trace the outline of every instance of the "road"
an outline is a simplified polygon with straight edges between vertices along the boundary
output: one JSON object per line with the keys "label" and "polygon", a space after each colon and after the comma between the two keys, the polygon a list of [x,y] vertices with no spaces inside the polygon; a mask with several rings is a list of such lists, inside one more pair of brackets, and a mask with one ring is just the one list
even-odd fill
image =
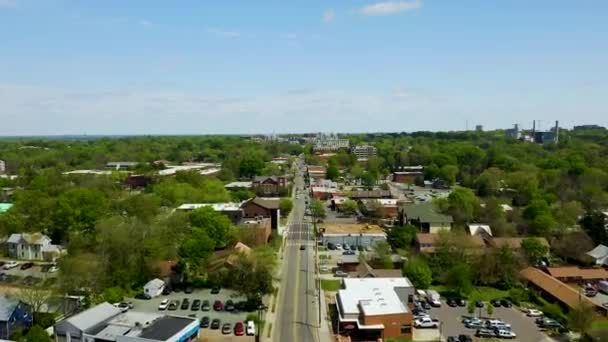
{"label": "road", "polygon": [[[287,235],[285,249],[283,253],[284,262],[279,291],[279,299],[276,318],[273,331],[273,341],[318,341],[318,307],[317,288],[315,284],[314,250],[315,246],[311,223],[306,221],[304,216],[306,204],[304,196],[294,200],[292,219]],[[301,189],[305,186],[299,167],[294,180],[295,188]],[[300,249],[301,245],[305,245],[305,250]]]}

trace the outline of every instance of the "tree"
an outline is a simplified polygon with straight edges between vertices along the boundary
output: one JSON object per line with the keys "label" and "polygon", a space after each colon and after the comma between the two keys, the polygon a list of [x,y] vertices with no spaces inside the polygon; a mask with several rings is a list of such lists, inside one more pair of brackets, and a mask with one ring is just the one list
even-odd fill
{"label": "tree", "polygon": [[216,244],[213,238],[209,237],[205,229],[196,227],[192,229],[192,233],[185,239],[181,242],[178,253],[181,261],[182,261],[186,268],[186,273],[191,279],[195,278],[203,273],[204,267]]}
{"label": "tree", "polygon": [[365,171],[361,177],[362,181],[362,183],[366,186],[371,187],[375,185],[377,181],[378,177],[377,174],[367,171],[366,172]]}
{"label": "tree", "polygon": [[521,247],[529,263],[534,263],[541,259],[542,257],[546,256],[549,250],[547,246],[543,245],[539,239],[531,237],[529,237],[522,240]]}
{"label": "tree", "polygon": [[[21,301],[27,304],[31,307],[33,314],[40,313],[42,308],[46,305],[52,294],[51,290],[48,288],[44,288],[40,286],[35,286],[29,287],[20,288],[17,296]],[[32,322],[35,324],[37,322]]]}
{"label": "tree", "polygon": [[477,299],[471,298],[470,298],[467,305],[467,312],[472,315],[475,312],[476,308],[476,303]]}
{"label": "tree", "polygon": [[578,223],[579,219],[584,213],[584,209],[581,203],[576,201],[571,201],[562,204],[559,209],[555,211],[554,216],[560,228],[564,230],[572,228]]}
{"label": "tree", "polygon": [[447,199],[447,212],[453,217],[456,222],[470,222],[479,212],[480,208],[480,204],[479,200],[469,188],[458,187],[450,193]]}
{"label": "tree", "polygon": [[17,341],[21,342],[51,342],[55,341],[53,340],[45,329],[37,325],[35,325],[31,327],[26,335],[22,337]]}
{"label": "tree", "polygon": [[310,207],[312,215],[316,218],[325,218],[326,216],[325,208],[323,202],[322,202],[318,200],[314,199],[311,204]]}
{"label": "tree", "polygon": [[376,258],[379,262],[382,268],[388,269],[393,268],[393,264],[391,258],[392,253],[391,246],[385,241],[376,241],[372,247]]}
{"label": "tree", "polygon": [[439,177],[445,181],[450,186],[454,184],[456,180],[456,176],[458,173],[458,167],[454,165],[445,165],[440,168],[439,175]]}
{"label": "tree", "polygon": [[285,217],[289,215],[289,214],[293,208],[293,203],[291,199],[289,198],[281,198],[281,199],[279,203],[279,207],[281,214],[281,215]]}
{"label": "tree", "polygon": [[444,278],[445,285],[459,295],[459,296],[464,297],[468,296],[473,290],[472,278],[472,274],[469,264],[462,263],[455,266],[448,271]]}
{"label": "tree", "polygon": [[239,166],[239,173],[240,177],[246,178],[250,178],[257,175],[260,175],[265,166],[264,159],[256,153],[246,153],[240,161]]}
{"label": "tree", "polygon": [[591,239],[597,244],[608,244],[608,233],[605,228],[605,219],[602,213],[596,212],[588,214],[581,220],[581,224]]}
{"label": "tree", "polygon": [[416,288],[421,289],[427,289],[431,285],[432,279],[432,272],[430,268],[427,263],[423,260],[419,258],[410,258],[404,266],[404,274],[412,283]]}
{"label": "tree", "polygon": [[58,197],[56,209],[53,216],[54,226],[52,234],[54,239],[64,239],[66,231],[72,231],[89,232],[93,231],[95,225],[100,218],[107,214],[109,204],[107,199],[103,193],[97,190],[82,188],[78,188],[67,191]]}
{"label": "tree", "polygon": [[261,304],[262,296],[268,294],[272,293],[273,289],[272,279],[273,269],[272,265],[264,262],[256,257],[251,257],[241,254],[238,258],[231,271],[227,275],[227,279],[230,283],[230,287],[240,294],[245,296],[250,303]]}
{"label": "tree", "polygon": [[129,216],[137,217],[144,222],[150,223],[155,216],[160,212],[161,198],[154,194],[138,194],[136,195],[130,196],[119,203],[119,208],[120,214],[125,214]]}
{"label": "tree", "polygon": [[342,213],[346,215],[354,215],[357,213],[358,209],[358,205],[356,201],[349,199],[343,202],[339,209],[339,211]]}
{"label": "tree", "polygon": [[597,314],[595,310],[592,306],[581,301],[577,307],[569,311],[568,319],[569,327],[573,330],[580,333],[584,336],[590,331],[594,320],[597,318]]}
{"label": "tree", "polygon": [[241,188],[230,192],[230,196],[232,200],[233,201],[238,202],[242,202],[252,198],[255,197],[255,193],[246,189]]}
{"label": "tree", "polygon": [[337,163],[334,159],[330,159],[328,163],[328,166],[326,172],[326,178],[332,180],[337,180],[339,176],[339,172],[338,168]]}
{"label": "tree", "polygon": [[475,278],[479,284],[504,288],[510,288],[518,281],[518,273],[524,265],[518,254],[514,253],[512,249],[507,246],[504,246],[498,249],[485,249],[483,253],[478,256],[473,264],[473,269],[475,274]]}
{"label": "tree", "polygon": [[388,239],[390,243],[393,248],[406,248],[412,245],[412,243],[418,231],[417,227],[410,225],[404,226],[398,226],[391,228],[388,234]]}
{"label": "tree", "polygon": [[209,207],[203,207],[192,211],[189,215],[191,226],[199,228],[205,232],[214,242],[216,247],[222,247],[226,245],[228,241],[227,240],[228,233],[232,226],[231,221],[224,215],[216,211]]}
{"label": "tree", "polygon": [[595,247],[593,240],[583,231],[577,231],[575,232],[567,233],[555,239],[551,243],[551,250],[558,256],[565,259],[580,262],[589,258],[586,253]]}
{"label": "tree", "polygon": [[494,310],[494,306],[490,303],[488,303],[488,305],[486,307],[486,311],[489,317],[490,315],[490,318],[493,314]]}
{"label": "tree", "polygon": [[496,168],[489,168],[480,175],[475,182],[475,188],[479,196],[493,196],[497,194],[501,186],[501,180],[503,177],[503,173],[500,169]]}
{"label": "tree", "polygon": [[550,234],[553,229],[556,225],[555,221],[551,215],[547,213],[548,214],[542,214],[534,218],[531,224],[531,230],[533,234],[543,236]]}

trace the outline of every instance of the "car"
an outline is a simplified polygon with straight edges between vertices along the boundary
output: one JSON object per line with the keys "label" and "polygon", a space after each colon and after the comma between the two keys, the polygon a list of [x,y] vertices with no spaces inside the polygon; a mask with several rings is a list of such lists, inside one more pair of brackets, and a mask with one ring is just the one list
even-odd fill
{"label": "car", "polygon": [[216,300],[213,305],[213,309],[216,311],[222,311],[223,309],[223,304],[220,300]]}
{"label": "car", "polygon": [[504,322],[500,320],[492,319],[491,320],[487,320],[485,321],[485,325],[487,328],[496,329],[502,329],[509,330],[511,329],[511,325]]}
{"label": "car", "polygon": [[187,299],[189,298],[184,298],[181,305],[180,309],[183,310],[187,310],[189,308],[190,304],[189,300]]}
{"label": "car", "polygon": [[348,244],[344,244],[343,246],[343,250],[345,251],[349,251],[350,249],[349,245]]}
{"label": "car", "polygon": [[421,318],[414,321],[414,324],[415,328],[438,328],[439,324],[438,322],[434,320],[427,316]]}
{"label": "car", "polygon": [[254,336],[255,334],[255,325],[253,321],[250,320],[246,322],[246,335],[249,336]]}
{"label": "car", "polygon": [[172,291],[170,287],[168,286],[166,286],[163,288],[162,295],[167,295],[171,294]]}
{"label": "car", "polygon": [[516,338],[517,336],[515,333],[510,330],[501,329],[497,329],[495,332],[495,336],[499,338],[510,339]]}
{"label": "car", "polygon": [[510,300],[504,299],[502,300],[501,301],[501,305],[506,308],[511,308],[512,306],[512,302]]}
{"label": "car", "polygon": [[477,330],[475,336],[479,337],[483,337],[487,338],[489,337],[491,338],[496,337],[496,334],[494,330],[490,329],[486,329],[482,328]]}
{"label": "car", "polygon": [[346,250],[341,254],[346,255],[356,255],[356,252],[352,250]]}
{"label": "car", "polygon": [[466,301],[464,299],[460,298],[458,299],[456,299],[457,305],[457,306],[461,307],[465,307],[466,305]]}
{"label": "car", "polygon": [[446,304],[451,307],[456,307],[457,305],[457,303],[455,299],[449,298],[451,299],[447,299]]}
{"label": "car", "polygon": [[219,286],[214,286],[213,288],[212,286],[211,293],[212,294],[219,294],[221,289]]}
{"label": "car", "polygon": [[231,333],[232,331],[232,325],[229,323],[224,323],[222,327],[222,334],[227,335]]}
{"label": "car", "polygon": [[306,250],[306,245],[300,245],[300,248],[298,249],[302,250]]}
{"label": "car", "polygon": [[466,324],[467,323],[474,321],[481,321],[478,317],[472,316],[463,316],[462,323]]}
{"label": "car", "polygon": [[231,300],[227,300],[225,303],[224,307],[224,311],[226,311],[231,312],[235,310],[234,302]]}
{"label": "car", "polygon": [[203,316],[201,320],[200,327],[203,328],[208,328],[210,324],[210,320],[209,316]]}
{"label": "car", "polygon": [[241,322],[236,322],[234,328],[234,334],[237,336],[242,336],[245,334],[244,327],[243,323]]}
{"label": "car", "polygon": [[149,295],[145,293],[139,293],[135,295],[136,300],[137,299],[144,300],[150,300],[152,297]]}
{"label": "car", "polygon": [[331,250],[336,250],[336,248],[335,244],[331,243],[328,243],[327,246],[328,249]]}
{"label": "car", "polygon": [[475,307],[476,306],[478,308],[483,308],[484,306],[484,302],[482,301],[476,301]]}
{"label": "car", "polygon": [[472,337],[470,335],[462,334],[458,336],[458,341],[461,342],[472,342]]}
{"label": "car", "polygon": [[20,264],[18,262],[14,261],[8,261],[4,264],[3,268],[6,270],[8,270],[16,267]]}
{"label": "car", "polygon": [[490,302],[492,306],[496,307],[500,307],[502,306],[501,301],[502,300],[496,299],[495,299]]}
{"label": "car", "polygon": [[529,317],[539,317],[544,316],[543,312],[539,310],[535,309],[529,309],[526,314]]}
{"label": "car", "polygon": [[598,294],[598,290],[595,288],[591,286],[589,286],[585,288],[585,295],[588,297],[594,297]]}
{"label": "car", "polygon": [[191,294],[193,292],[193,288],[189,286],[185,288],[184,293],[187,294]]}
{"label": "car", "polygon": [[201,307],[201,311],[210,311],[210,304],[209,300],[204,300],[202,303]]}
{"label": "car", "polygon": [[456,336],[450,336],[447,338],[447,342],[459,342],[458,337]]}
{"label": "car", "polygon": [[424,309],[420,307],[417,307],[412,310],[412,314],[415,316],[420,316],[425,315],[428,313]]}
{"label": "car", "polygon": [[335,244],[336,251],[337,250],[342,250],[342,245],[338,243],[339,244]]}
{"label": "car", "polygon": [[173,300],[169,303],[168,310],[173,311],[177,310],[177,309],[179,306],[179,300]]}
{"label": "car", "polygon": [[348,277],[348,273],[345,272],[341,270],[337,270],[334,274],[335,277]]}
{"label": "car", "polygon": [[158,307],[158,310],[166,310],[168,308],[169,304],[169,300],[167,299],[163,299],[160,303]]}
{"label": "car", "polygon": [[542,317],[544,318],[539,318],[536,320],[536,324],[540,326],[538,327],[545,328],[561,328],[562,326],[559,322],[553,319],[548,318],[546,317]]}
{"label": "car", "polygon": [[484,328],[484,326],[483,322],[479,321],[473,321],[471,322],[465,323],[465,327],[469,329],[480,329]]}
{"label": "car", "polygon": [[54,264],[50,266],[47,270],[48,273],[54,273],[58,271],[59,269],[57,265]]}
{"label": "car", "polygon": [[34,263],[32,262],[26,262],[24,263],[20,266],[21,271],[22,270],[25,270],[30,268],[33,267]]}
{"label": "car", "polygon": [[125,312],[129,310],[130,308],[128,303],[126,302],[119,302],[121,303],[117,303],[113,304],[113,305],[121,310],[121,312]]}
{"label": "car", "polygon": [[210,326],[211,329],[216,330],[220,328],[221,323],[220,319],[216,319],[218,318],[214,319],[213,319]]}
{"label": "car", "polygon": [[421,304],[422,308],[426,310],[429,310],[433,307],[426,301],[422,301]]}
{"label": "car", "polygon": [[239,301],[235,303],[235,311],[238,311],[243,312],[247,310],[247,302],[245,301]]}
{"label": "car", "polygon": [[200,308],[201,304],[201,300],[200,299],[196,299],[192,301],[191,310],[194,311],[198,311]]}

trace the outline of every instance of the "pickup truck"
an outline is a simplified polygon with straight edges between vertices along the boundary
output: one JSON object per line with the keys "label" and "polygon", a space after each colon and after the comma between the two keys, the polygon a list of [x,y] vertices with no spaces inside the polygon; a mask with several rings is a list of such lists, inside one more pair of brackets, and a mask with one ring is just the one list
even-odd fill
{"label": "pickup truck", "polygon": [[438,321],[435,321],[429,317],[422,317],[416,320],[415,321],[415,325],[414,323],[415,328],[438,328],[439,324]]}

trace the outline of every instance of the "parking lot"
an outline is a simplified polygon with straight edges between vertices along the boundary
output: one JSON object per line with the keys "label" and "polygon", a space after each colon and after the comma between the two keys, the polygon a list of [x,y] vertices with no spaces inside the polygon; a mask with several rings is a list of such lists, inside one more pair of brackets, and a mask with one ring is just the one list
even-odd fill
{"label": "parking lot", "polygon": [[[21,266],[26,262],[19,262],[18,266],[6,270],[3,265],[0,270],[0,284],[10,286],[29,286],[42,285],[46,286],[53,283],[57,276],[57,272],[48,272],[52,264],[36,264],[26,269],[21,269]],[[6,262],[4,259],[2,262]]]}
{"label": "parking lot", "polygon": [[[162,312],[173,315],[195,317],[201,320],[203,316],[208,316],[211,321],[216,318],[220,320],[221,324],[230,323],[233,329],[236,322],[245,322],[247,315],[252,313],[257,314],[256,312],[235,312],[217,311],[213,310],[213,304],[217,299],[224,303],[229,299],[235,302],[246,300],[244,298],[236,296],[232,290],[221,289],[220,294],[211,294],[209,289],[202,289],[200,290],[194,290],[193,293],[187,294],[183,292],[174,292],[168,295],[163,295],[147,300],[129,299],[133,304],[133,310],[147,312]],[[234,336],[233,332],[229,335],[222,335],[221,327],[217,330],[212,330],[209,328],[201,328],[201,332],[200,336],[202,341],[230,341],[230,336],[236,341],[253,341],[253,337],[247,336]],[[171,310],[159,311],[158,306],[163,299],[174,300],[179,300],[180,304],[176,310]],[[192,302],[196,299],[210,301],[211,309],[208,311],[191,311]],[[188,298],[190,304],[187,310],[181,310],[181,304],[184,298]]]}
{"label": "parking lot", "polygon": [[[493,315],[490,317],[494,319],[499,319],[511,325],[513,331],[518,337],[513,341],[530,342],[536,342],[545,337],[536,325],[533,318],[528,317],[516,307],[510,308],[499,307],[494,309]],[[479,309],[477,309],[473,315],[469,314],[466,307],[450,307],[443,301],[441,307],[432,309],[428,311],[429,315],[440,320],[441,324],[441,333],[444,338],[461,334],[467,334],[474,337],[475,330],[466,328],[462,322],[462,316],[479,316]],[[484,318],[488,316],[484,307],[481,312],[481,316]]]}

